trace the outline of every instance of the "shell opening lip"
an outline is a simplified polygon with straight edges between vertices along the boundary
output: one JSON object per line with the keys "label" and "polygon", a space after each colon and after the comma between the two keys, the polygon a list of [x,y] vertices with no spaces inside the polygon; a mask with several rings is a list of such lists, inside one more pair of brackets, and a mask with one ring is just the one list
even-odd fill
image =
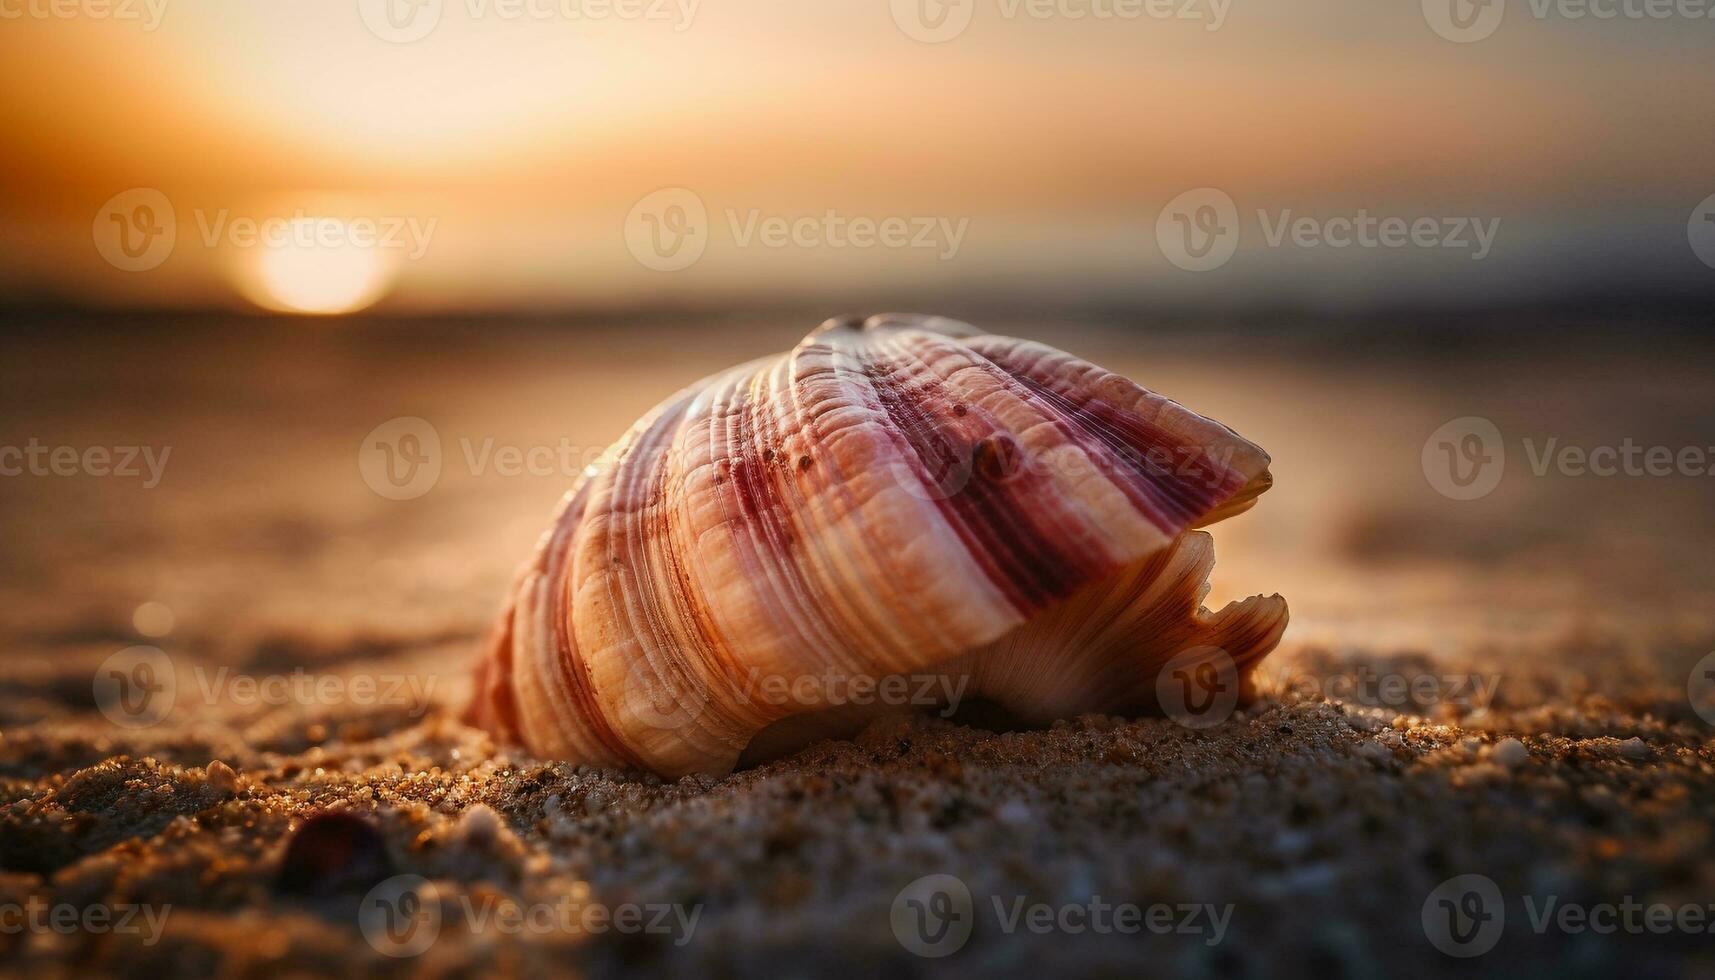
{"label": "shell opening lip", "polygon": [[1256,505],[1261,495],[1273,486],[1273,476],[1266,468],[1230,498],[1206,514],[1191,527],[1198,529],[1204,528],[1246,512]]}

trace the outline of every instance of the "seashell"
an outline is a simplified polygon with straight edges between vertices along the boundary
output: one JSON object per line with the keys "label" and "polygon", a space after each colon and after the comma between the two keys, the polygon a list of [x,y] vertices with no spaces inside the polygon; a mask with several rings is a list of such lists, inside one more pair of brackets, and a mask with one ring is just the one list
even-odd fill
{"label": "seashell", "polygon": [[1085,713],[1163,711],[1157,685],[1165,665],[1192,650],[1214,650],[1242,688],[1251,667],[1279,643],[1288,615],[1278,594],[1202,610],[1214,550],[1202,527],[1248,509],[1271,484],[1268,455],[1227,428],[1095,365],[1039,343],[993,335],[945,318],[887,315],[829,320],[788,353],[739,366],[680,391],[634,425],[566,498],[515,587],[479,670],[468,720],[540,756],[675,775],[730,772],[747,748],[778,753],[819,735],[850,734],[883,711],[925,707],[882,695],[894,678],[910,688],[991,702],[1031,723]]}

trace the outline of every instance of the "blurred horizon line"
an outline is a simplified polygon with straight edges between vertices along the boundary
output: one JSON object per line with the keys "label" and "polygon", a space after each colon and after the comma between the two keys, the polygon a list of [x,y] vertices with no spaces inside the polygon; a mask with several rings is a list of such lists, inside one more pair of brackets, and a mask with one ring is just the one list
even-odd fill
{"label": "blurred horizon line", "polygon": [[1221,303],[1124,301],[1110,299],[1054,300],[1025,288],[1012,295],[989,293],[979,298],[966,289],[942,292],[900,291],[876,301],[839,293],[753,295],[709,301],[462,305],[431,309],[377,307],[336,315],[294,314],[241,304],[111,305],[58,302],[15,302],[0,296],[0,329],[46,322],[88,320],[117,327],[174,321],[188,324],[212,321],[322,320],[335,332],[350,324],[562,324],[568,327],[646,322],[677,322],[751,315],[768,319],[807,315],[816,318],[896,312],[920,312],[971,320],[1015,321],[1028,318],[1048,318],[1095,326],[1148,324],[1167,327],[1218,324],[1230,329],[1290,324],[1299,329],[1319,323],[1331,328],[1361,326],[1367,331],[1410,335],[1427,329],[1460,332],[1493,328],[1527,332],[1581,326],[1610,330],[1620,323],[1664,333],[1685,332],[1715,340],[1707,325],[1715,311],[1715,289],[1666,295],[1656,291],[1594,290],[1585,295],[1542,300],[1444,302],[1398,299],[1355,307],[1328,308],[1312,303],[1254,301]]}

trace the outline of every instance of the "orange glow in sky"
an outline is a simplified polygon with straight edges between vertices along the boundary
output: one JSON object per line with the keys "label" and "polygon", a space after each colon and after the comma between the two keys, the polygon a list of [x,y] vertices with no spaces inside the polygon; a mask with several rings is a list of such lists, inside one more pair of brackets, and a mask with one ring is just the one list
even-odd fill
{"label": "orange glow in sky", "polygon": [[[0,20],[0,210],[0,297],[105,305],[243,305],[323,312],[375,304],[406,309],[648,301],[787,288],[823,292],[905,284],[982,289],[997,281],[1076,294],[1154,295],[1196,283],[1165,264],[1151,237],[1157,212],[1182,191],[1220,187],[1250,216],[1258,209],[1505,217],[1503,248],[1562,256],[1579,208],[1675,209],[1677,223],[1709,192],[1707,136],[1715,127],[1705,36],[1672,22],[1576,25],[1515,18],[1478,46],[1438,38],[1417,4],[1353,4],[1346,0],[1185,0],[1170,17],[1073,17],[1060,10],[1115,7],[1078,0],[1023,5],[977,0],[968,26],[935,41],[899,19],[913,4],[753,0],[614,3],[607,0],[323,0],[8,4],[21,15]],[[326,212],[291,189],[319,187],[364,203],[340,218],[407,216],[439,228],[424,252],[262,250],[234,266],[226,242],[202,232],[222,212],[263,221]],[[921,219],[969,226],[955,258],[943,248],[773,247],[743,238],[743,230],[834,213],[837,225]],[[171,255],[147,271],[112,268],[89,239],[103,203],[141,188],[165,196],[178,227]],[[708,211],[697,262],[665,273],[627,251],[626,220],[640,200],[674,187],[693,191]],[[1275,267],[1281,254],[1255,248],[1225,273],[1224,294],[1269,273],[1314,296],[1362,294],[1412,262],[1430,268],[1438,255],[1414,253],[1372,275],[1357,264],[1399,256],[1293,256],[1303,268]],[[1530,270],[1496,272],[1503,286]]]}

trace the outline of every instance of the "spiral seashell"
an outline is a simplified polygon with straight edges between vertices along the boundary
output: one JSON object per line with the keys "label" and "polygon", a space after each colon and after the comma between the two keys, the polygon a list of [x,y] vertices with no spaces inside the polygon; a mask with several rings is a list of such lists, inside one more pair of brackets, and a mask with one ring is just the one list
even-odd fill
{"label": "spiral seashell", "polygon": [[479,670],[469,720],[541,756],[676,775],[729,772],[747,748],[782,751],[818,735],[849,733],[899,700],[878,696],[891,681],[994,703],[1026,721],[1041,722],[1085,712],[1160,711],[1163,667],[1192,651],[1213,651],[1238,685],[1282,637],[1288,610],[1278,594],[1202,610],[1214,551],[1201,527],[1245,510],[1271,485],[1268,455],[1227,428],[1097,366],[1039,343],[993,335],[944,318],[888,315],[826,322],[789,352],[733,368],[680,391],[634,425],[567,497],[519,579]]}

